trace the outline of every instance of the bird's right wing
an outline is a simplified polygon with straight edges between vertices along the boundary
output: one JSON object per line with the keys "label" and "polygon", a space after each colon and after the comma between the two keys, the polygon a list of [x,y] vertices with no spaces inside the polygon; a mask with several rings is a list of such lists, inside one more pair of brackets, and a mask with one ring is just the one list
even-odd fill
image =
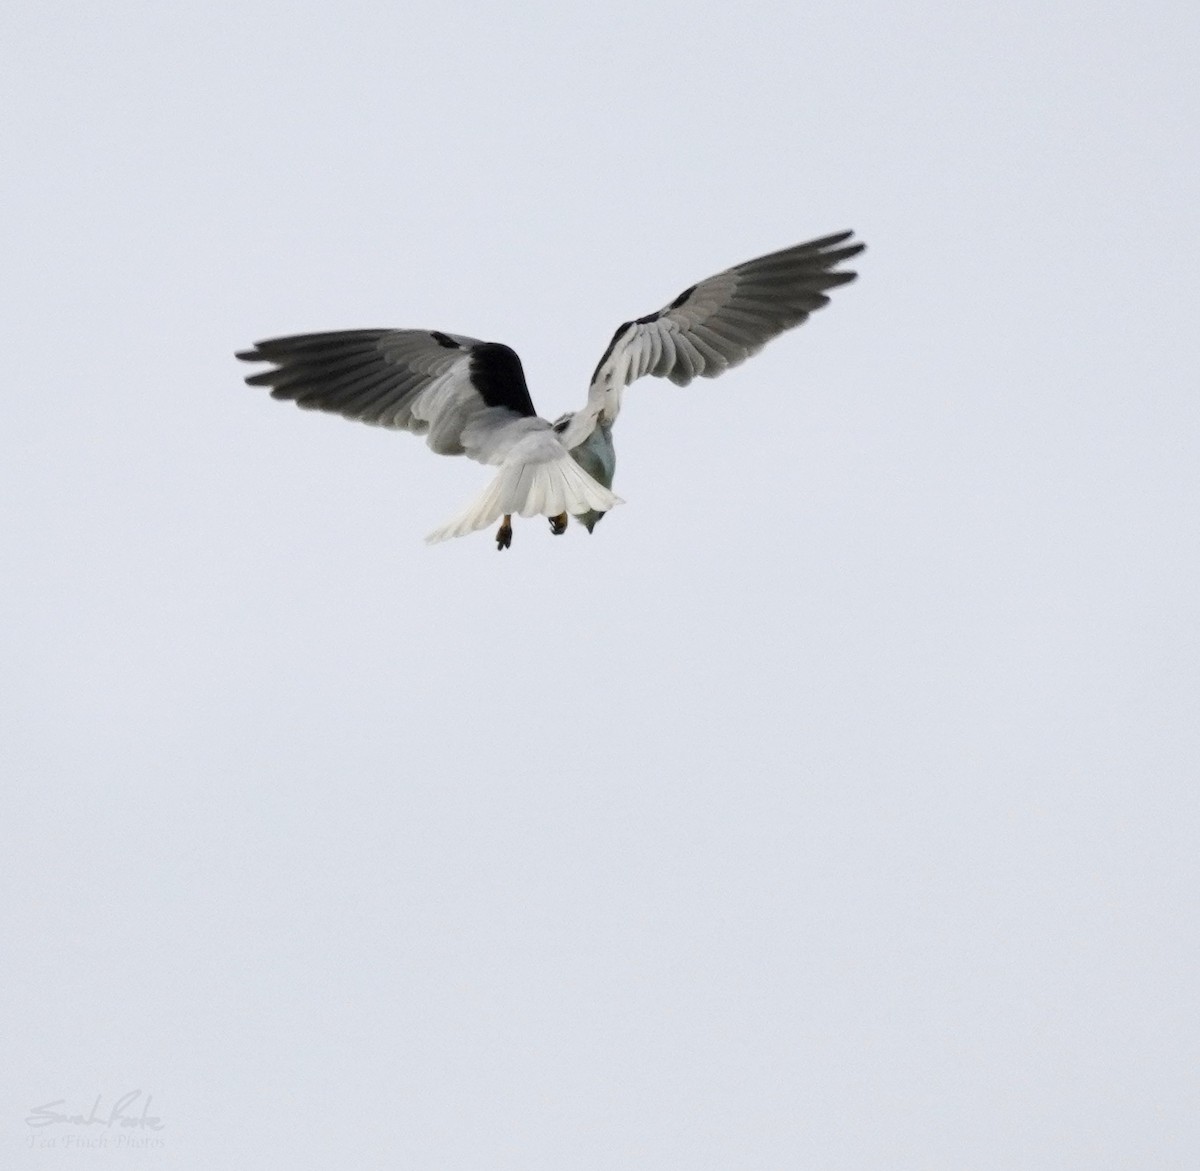
{"label": "bird's right wing", "polygon": [[527,431],[547,426],[536,415],[517,353],[505,345],[436,331],[372,329],[290,336],[266,340],[236,356],[246,361],[271,363],[273,368],[246,377],[248,385],[270,387],[273,398],[295,401],[299,407],[333,412],[351,419],[426,435],[429,446],[440,454],[464,454],[483,463],[499,463]]}
{"label": "bird's right wing", "polygon": [[611,423],[619,410],[622,389],[644,375],[666,377],[678,385],[687,385],[695,376],[714,377],[760,350],[771,339],[806,320],[810,313],[829,303],[826,291],[855,279],[855,272],[833,271],[837,264],[860,253],[866,245],[846,242],[854,233],[841,232],[748,261],[693,285],[656,313],[620,325],[596,369],[590,386],[587,414]]}

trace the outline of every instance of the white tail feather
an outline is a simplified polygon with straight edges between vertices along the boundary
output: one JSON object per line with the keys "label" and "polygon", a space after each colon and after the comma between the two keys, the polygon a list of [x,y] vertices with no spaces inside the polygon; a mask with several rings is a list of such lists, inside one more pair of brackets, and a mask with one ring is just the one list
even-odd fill
{"label": "white tail feather", "polygon": [[594,479],[560,446],[561,455],[549,460],[528,461],[519,450],[502,465],[499,473],[485,491],[460,514],[426,538],[427,543],[435,543],[452,538],[464,536],[489,526],[504,515],[553,517],[565,513],[576,515],[592,511],[607,512],[623,501]]}

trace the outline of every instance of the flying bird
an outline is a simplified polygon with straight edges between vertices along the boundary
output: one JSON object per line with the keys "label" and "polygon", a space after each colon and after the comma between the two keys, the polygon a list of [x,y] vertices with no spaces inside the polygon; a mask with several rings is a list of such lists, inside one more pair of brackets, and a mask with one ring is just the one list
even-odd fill
{"label": "flying bird", "polygon": [[695,377],[714,377],[742,361],[828,303],[827,291],[854,280],[857,274],[836,267],[865,249],[847,230],[744,262],[687,288],[662,309],[619,326],[592,375],[586,406],[550,422],[536,414],[517,352],[505,345],[435,330],[365,329],[272,338],[235,355],[245,361],[270,363],[271,368],[246,377],[248,385],[270,387],[272,397],[365,422],[423,435],[434,453],[465,456],[500,469],[488,488],[466,510],[427,537],[431,543],[472,533],[501,520],[496,536],[498,550],[511,546],[513,516],[547,516],[553,534],[563,534],[572,515],[589,530],[621,500],[611,491],[616,462],[612,434],[625,388],[644,375],[664,377],[683,387]]}

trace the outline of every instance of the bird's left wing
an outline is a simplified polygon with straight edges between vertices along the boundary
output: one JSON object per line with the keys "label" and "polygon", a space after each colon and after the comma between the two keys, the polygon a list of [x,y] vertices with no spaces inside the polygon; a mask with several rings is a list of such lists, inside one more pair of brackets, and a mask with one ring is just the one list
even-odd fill
{"label": "bird's left wing", "polygon": [[745,360],[777,335],[805,321],[809,314],[828,303],[827,291],[855,279],[855,272],[832,271],[840,263],[864,250],[863,243],[848,243],[853,232],[841,232],[748,261],[693,285],[659,311],[620,325],[592,377],[586,414],[610,423],[619,411],[622,389],[644,375],[666,377],[678,385],[687,385],[695,376],[714,377]]}
{"label": "bird's left wing", "polygon": [[[426,436],[428,444],[438,454],[463,454],[485,463],[501,462],[508,449],[530,426],[544,426],[536,416],[518,354],[506,345],[436,331],[368,329],[281,337],[258,342],[253,349],[236,354],[241,360],[272,363],[273,368],[246,377],[248,385],[270,387],[273,398],[295,401],[301,407],[336,413],[348,418]],[[527,426],[511,426],[529,419]]]}
{"label": "bird's left wing", "polygon": [[236,356],[244,360],[271,363],[272,368],[247,377],[248,384],[270,387],[273,397],[294,400],[299,406],[337,413],[345,417],[426,436],[430,448],[441,454],[464,454],[482,463],[500,466],[494,481],[464,512],[430,536],[432,541],[463,535],[490,524],[503,515],[560,517],[564,513],[580,514],[614,507],[620,500],[595,480],[570,456],[549,422],[536,416],[518,355],[507,346],[434,331],[406,330],[359,330],[269,339]]}

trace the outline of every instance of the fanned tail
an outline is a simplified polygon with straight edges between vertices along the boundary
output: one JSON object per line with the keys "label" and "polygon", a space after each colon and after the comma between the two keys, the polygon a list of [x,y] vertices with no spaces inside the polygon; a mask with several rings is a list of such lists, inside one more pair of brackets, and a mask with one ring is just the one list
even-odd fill
{"label": "fanned tail", "polygon": [[533,461],[515,456],[502,465],[499,473],[486,490],[459,515],[429,535],[425,540],[431,544],[466,535],[489,526],[505,515],[555,517],[565,512],[575,515],[609,511],[622,500],[594,479],[563,449],[561,456],[548,460]]}

